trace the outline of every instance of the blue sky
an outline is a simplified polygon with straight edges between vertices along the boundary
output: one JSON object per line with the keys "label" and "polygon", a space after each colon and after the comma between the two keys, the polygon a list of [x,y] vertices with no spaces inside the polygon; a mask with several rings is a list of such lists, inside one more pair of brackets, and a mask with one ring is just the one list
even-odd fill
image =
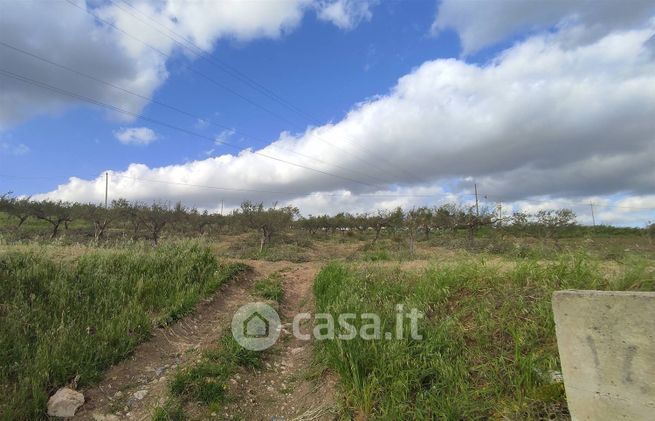
{"label": "blue sky", "polygon": [[[245,194],[229,196],[209,189],[166,187],[166,182],[196,184],[236,189],[294,192],[288,195],[251,195],[253,200],[290,202],[311,212],[344,210],[363,211],[381,207],[435,204],[444,200],[469,201],[472,184],[511,207],[533,209],[593,202],[605,208],[608,223],[641,224],[654,215],[655,199],[649,154],[655,150],[652,127],[647,118],[655,98],[630,90],[629,85],[638,79],[647,93],[654,84],[647,76],[653,65],[640,50],[653,43],[653,6],[637,0],[634,12],[618,13],[613,2],[600,2],[593,13],[586,2],[572,2],[568,5],[537,2],[535,7],[508,9],[508,2],[360,1],[271,1],[275,12],[257,10],[266,2],[229,3],[218,12],[209,5],[196,16],[188,3],[171,0],[127,2],[209,50],[212,57],[233,67],[303,111],[293,112],[224,72],[207,58],[190,58],[186,51],[125,13],[126,5],[118,1],[76,2],[79,7],[102,16],[126,32],[145,38],[174,57],[167,60],[64,1],[27,0],[18,4],[3,2],[8,11],[0,36],[1,41],[199,116],[202,122],[151,103],[140,103],[130,96],[76,76],[0,46],[0,68],[139,113],[201,135],[194,136],[146,121],[132,119],[34,88],[1,75],[0,190],[65,200],[98,201],[101,173],[162,181],[158,184],[135,181],[112,186],[114,194],[137,200],[180,200],[211,209],[222,200],[235,207]],[[237,151],[213,142],[217,136],[241,147],[320,170],[321,174],[249,154],[237,157]],[[195,74],[201,72],[260,106],[256,107]],[[71,20],[68,28],[44,23],[51,13]],[[561,88],[563,83],[575,87],[590,80],[598,82],[585,92]],[[625,57],[607,57],[608,47],[619,43]],[[231,14],[230,7],[238,8],[232,22],[213,13]],[[125,133],[149,133],[139,143]]]}
{"label": "blue sky", "polygon": [[[273,101],[222,71],[207,59],[190,60],[181,54],[169,66],[170,75],[163,86],[154,93],[156,99],[202,117],[207,125],[154,104],[147,105],[142,114],[210,136],[218,135],[223,129],[216,124],[236,129],[230,140],[244,147],[261,148],[276,138],[281,131],[302,132],[306,126],[340,120],[355,103],[389,90],[397,79],[428,59],[456,57],[462,52],[456,34],[450,30],[437,37],[429,35],[437,4],[427,1],[392,2],[376,7],[374,18],[353,30],[345,31],[310,14],[305,15],[298,29],[278,39],[260,39],[248,42],[229,40],[219,41],[211,55],[229,64],[310,115],[300,115]],[[116,141],[114,131],[130,125],[108,118],[104,110],[83,105],[52,115],[41,115],[19,124],[4,133],[2,137],[27,146],[31,152],[12,157],[3,156],[3,173],[31,177],[59,177],[54,179],[0,179],[1,190],[13,190],[21,194],[34,194],[51,189],[72,175],[91,179],[107,168],[124,169],[133,161],[158,166],[205,158],[208,151],[230,153],[234,151],[214,145],[209,141],[155,125],[143,123],[157,132],[159,140],[146,148],[126,146]],[[279,115],[275,116],[216,86],[186,69],[188,64]]]}

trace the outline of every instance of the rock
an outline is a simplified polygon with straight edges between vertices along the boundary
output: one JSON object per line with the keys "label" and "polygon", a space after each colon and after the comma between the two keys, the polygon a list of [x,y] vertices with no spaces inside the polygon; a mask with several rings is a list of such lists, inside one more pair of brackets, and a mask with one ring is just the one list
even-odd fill
{"label": "rock", "polygon": [[301,347],[296,347],[298,348],[293,348],[290,350],[291,354],[297,354],[301,352],[305,348]]}
{"label": "rock", "polygon": [[92,416],[94,420],[95,421],[120,421],[119,417],[113,414],[100,414],[94,413]]}
{"label": "rock", "polygon": [[148,390],[143,389],[145,390],[140,390],[134,393],[133,396],[136,400],[142,400],[148,394]]}
{"label": "rock", "polygon": [[47,407],[47,413],[49,416],[62,417],[72,417],[80,406],[85,402],[83,394],[69,388],[61,388],[53,395],[49,399]]}
{"label": "rock", "polygon": [[551,384],[552,383],[563,383],[563,376],[561,372],[552,370],[548,372]]}

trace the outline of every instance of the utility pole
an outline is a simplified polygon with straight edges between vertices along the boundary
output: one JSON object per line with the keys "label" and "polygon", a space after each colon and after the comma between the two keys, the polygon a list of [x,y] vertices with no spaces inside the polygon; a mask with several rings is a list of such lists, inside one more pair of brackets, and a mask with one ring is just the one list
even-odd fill
{"label": "utility pole", "polygon": [[498,205],[498,210],[499,216],[498,223],[499,221],[499,226],[502,227],[502,202],[499,202]]}
{"label": "utility pole", "polygon": [[105,187],[105,208],[108,208],[108,172],[106,172],[105,175],[105,182],[106,180]]}
{"label": "utility pole", "polygon": [[478,197],[477,184],[475,183],[474,182],[475,198],[476,216],[479,217],[479,206]]}
{"label": "utility pole", "polygon": [[593,203],[592,201],[590,204],[592,220],[592,224],[594,227],[596,226],[595,219]]}
{"label": "utility pole", "polygon": [[221,217],[223,214],[223,208],[224,202],[222,198],[221,200],[221,212],[220,210]]}

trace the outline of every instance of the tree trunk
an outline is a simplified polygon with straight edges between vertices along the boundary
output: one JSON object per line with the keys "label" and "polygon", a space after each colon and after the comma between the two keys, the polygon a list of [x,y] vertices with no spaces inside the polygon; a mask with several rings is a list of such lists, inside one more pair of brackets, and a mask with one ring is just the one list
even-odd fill
{"label": "tree trunk", "polygon": [[96,242],[98,242],[104,235],[104,233],[109,222],[110,221],[104,220],[106,221],[94,221],[94,237]]}
{"label": "tree trunk", "polygon": [[473,247],[475,240],[475,234],[476,226],[474,225],[470,225],[468,231],[468,243],[469,247]]}
{"label": "tree trunk", "polygon": [[57,236],[58,231],[61,221],[52,222],[51,220],[51,224],[53,225],[53,230],[50,238],[53,239]]}
{"label": "tree trunk", "polygon": [[412,229],[412,231],[410,231],[409,242],[409,250],[411,255],[415,254],[414,253],[415,241],[415,234]]}
{"label": "tree trunk", "polygon": [[259,252],[262,253],[264,248],[267,244],[270,238],[270,234],[266,228],[262,226],[261,230],[260,243],[260,248]]}
{"label": "tree trunk", "polygon": [[376,227],[375,230],[375,237],[372,243],[373,244],[375,244],[377,241],[379,237],[381,231],[381,227],[379,228]]}
{"label": "tree trunk", "polygon": [[27,219],[28,219],[29,215],[24,215],[26,216],[19,216],[19,221],[18,228],[20,228]]}

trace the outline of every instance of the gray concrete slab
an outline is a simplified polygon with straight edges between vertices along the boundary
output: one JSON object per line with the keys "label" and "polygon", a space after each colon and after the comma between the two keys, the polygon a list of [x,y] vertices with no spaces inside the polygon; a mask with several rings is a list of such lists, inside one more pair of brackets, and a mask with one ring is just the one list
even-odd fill
{"label": "gray concrete slab", "polygon": [[555,292],[552,300],[560,359],[569,409],[573,420],[613,421],[620,420],[640,420],[655,421],[655,292],[624,292],[568,290]]}

